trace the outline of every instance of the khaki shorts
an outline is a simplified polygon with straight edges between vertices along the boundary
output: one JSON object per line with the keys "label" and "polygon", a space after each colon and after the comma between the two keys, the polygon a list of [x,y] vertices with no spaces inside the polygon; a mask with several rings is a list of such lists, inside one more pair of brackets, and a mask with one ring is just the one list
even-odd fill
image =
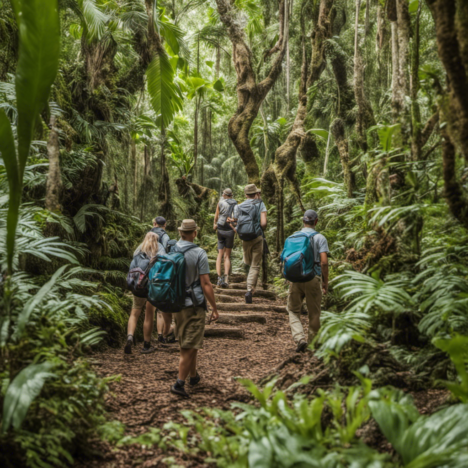
{"label": "khaki shorts", "polygon": [[145,307],[147,300],[147,298],[141,298],[133,295],[133,302],[132,309],[137,309],[141,310]]}
{"label": "khaki shorts", "polygon": [[174,319],[177,331],[177,336],[180,348],[187,349],[202,349],[204,337],[206,312],[203,307],[198,307],[194,309],[193,307],[188,307],[177,313],[173,314]]}

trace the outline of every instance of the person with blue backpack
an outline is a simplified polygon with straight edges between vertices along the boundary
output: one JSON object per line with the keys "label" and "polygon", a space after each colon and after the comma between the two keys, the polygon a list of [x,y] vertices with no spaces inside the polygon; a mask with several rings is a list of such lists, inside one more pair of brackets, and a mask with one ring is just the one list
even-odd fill
{"label": "person with blue backpack", "polygon": [[266,228],[267,224],[267,210],[265,204],[258,196],[259,191],[255,184],[249,184],[244,189],[246,200],[242,203],[235,206],[232,218],[228,218],[228,222],[236,222],[236,232],[242,241],[243,249],[243,259],[245,264],[250,267],[247,278],[247,291],[245,295],[245,302],[251,305],[253,295],[256,288],[261,265],[264,246],[264,241],[263,232]]}
{"label": "person with blue backpack", "polygon": [[207,301],[212,308],[210,322],[219,319],[214,292],[209,275],[210,271],[207,252],[194,243],[199,228],[193,219],[182,220],[182,225],[178,228],[181,238],[167,255],[158,255],[157,260],[150,271],[148,300],[156,307],[163,312],[172,312],[174,317],[180,349],[180,357],[178,378],[175,383],[170,389],[171,393],[187,398],[190,396],[185,389],[186,380],[189,379],[189,386],[196,386],[200,381],[200,376],[197,371],[197,360],[198,350],[203,347]]}
{"label": "person with blue backpack", "polygon": [[133,295],[133,304],[128,323],[127,332],[127,341],[124,348],[124,354],[132,354],[132,346],[136,345],[136,340],[134,336],[137,323],[142,310],[145,309],[145,319],[143,328],[144,334],[144,345],[141,351],[144,354],[156,351],[151,345],[151,337],[153,329],[155,308],[151,303],[147,301],[148,289],[148,275],[157,255],[161,255],[166,253],[164,248],[159,241],[159,236],[155,233],[150,231],[146,235],[142,243],[137,248],[134,253],[127,279],[127,285]]}
{"label": "person with blue backpack", "polygon": [[[318,214],[313,210],[306,210],[303,219],[303,228],[286,239],[281,258],[283,277],[291,283],[289,289],[287,307],[292,335],[294,340],[297,345],[296,352],[304,352],[320,328],[321,302],[322,298],[328,291],[328,243],[326,238],[315,230],[318,220]],[[304,298],[306,299],[309,321],[308,335],[306,339],[301,321],[301,311]]]}
{"label": "person with blue backpack", "polygon": [[[216,263],[217,274],[218,276],[217,286],[224,288],[229,288],[229,275],[231,267],[231,254],[234,244],[235,232],[231,224],[227,220],[232,217],[233,211],[238,202],[233,197],[233,193],[230,188],[226,188],[223,192],[222,196],[222,200],[218,203],[214,220],[214,228],[217,232],[218,242],[218,255]],[[222,261],[224,257],[224,275],[222,275]]]}

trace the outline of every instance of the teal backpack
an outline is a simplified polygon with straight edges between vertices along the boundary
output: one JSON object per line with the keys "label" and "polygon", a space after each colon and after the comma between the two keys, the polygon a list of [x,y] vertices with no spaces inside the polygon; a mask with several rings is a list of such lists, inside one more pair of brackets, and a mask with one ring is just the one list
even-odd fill
{"label": "teal backpack", "polygon": [[171,252],[164,255],[158,255],[156,262],[149,272],[149,283],[148,298],[149,302],[159,310],[163,312],[173,313],[178,312],[185,308],[185,301],[187,294],[190,294],[193,286],[187,290],[185,281],[186,275],[186,263],[184,254],[189,250],[199,247],[194,244],[185,248],[183,253],[178,250],[177,246],[172,247]]}
{"label": "teal backpack", "polygon": [[281,258],[283,277],[289,281],[295,283],[307,282],[311,280],[316,276],[314,244],[311,240],[318,232],[309,233],[300,231],[295,233],[286,239],[283,251],[282,250]]}

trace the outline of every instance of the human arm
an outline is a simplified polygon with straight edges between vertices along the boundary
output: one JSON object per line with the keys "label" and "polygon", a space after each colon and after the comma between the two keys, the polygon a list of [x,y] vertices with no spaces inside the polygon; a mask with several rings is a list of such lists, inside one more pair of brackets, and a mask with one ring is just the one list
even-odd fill
{"label": "human arm", "polygon": [[219,317],[219,315],[216,304],[214,291],[208,274],[200,274],[200,283],[205,297],[210,305],[212,309],[211,318],[210,316],[210,321],[216,321]]}
{"label": "human arm", "polygon": [[260,226],[264,232],[267,226],[267,212],[265,211],[266,212],[262,212],[260,218]]}
{"label": "human arm", "polygon": [[322,291],[324,295],[327,294],[328,290],[328,280],[329,276],[328,259],[328,253],[326,252],[321,252],[320,255],[320,259],[322,275]]}
{"label": "human arm", "polygon": [[214,227],[213,225],[214,230],[217,230],[217,224],[219,217],[219,203],[218,203],[214,219]]}

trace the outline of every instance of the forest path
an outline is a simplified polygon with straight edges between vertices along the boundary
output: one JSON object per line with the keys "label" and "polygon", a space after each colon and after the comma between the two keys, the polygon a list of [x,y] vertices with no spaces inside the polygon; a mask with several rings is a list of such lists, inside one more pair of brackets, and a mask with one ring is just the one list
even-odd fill
{"label": "forest path", "polygon": [[[123,422],[127,429],[126,434],[136,435],[147,431],[149,427],[161,427],[168,421],[180,422],[185,420],[179,411],[189,409],[194,410],[201,407],[212,407],[228,409],[233,401],[248,401],[248,393],[233,378],[240,377],[256,380],[274,372],[276,368],[294,353],[295,346],[291,337],[288,318],[284,304],[272,291],[262,291],[255,295],[251,306],[244,303],[245,277],[241,275],[233,275],[231,288],[227,289],[214,288],[222,323],[206,325],[204,348],[199,354],[199,372],[202,379],[199,385],[193,389],[187,388],[192,398],[185,400],[173,395],[168,391],[178,375],[179,348],[177,344],[166,347],[159,347],[154,354],[145,355],[140,353],[140,342],[130,355],[124,355],[122,348],[109,348],[95,355],[96,370],[102,376],[122,375],[120,382],[112,383],[107,402],[110,418]],[[154,448],[144,449],[132,445],[112,453],[105,453],[104,460],[93,462],[88,461],[82,466],[165,466],[158,462],[168,456]],[[182,462],[184,466],[203,466],[198,464]],[[100,450],[106,452],[106,448],[101,445]],[[225,336],[211,336],[215,334]]]}

